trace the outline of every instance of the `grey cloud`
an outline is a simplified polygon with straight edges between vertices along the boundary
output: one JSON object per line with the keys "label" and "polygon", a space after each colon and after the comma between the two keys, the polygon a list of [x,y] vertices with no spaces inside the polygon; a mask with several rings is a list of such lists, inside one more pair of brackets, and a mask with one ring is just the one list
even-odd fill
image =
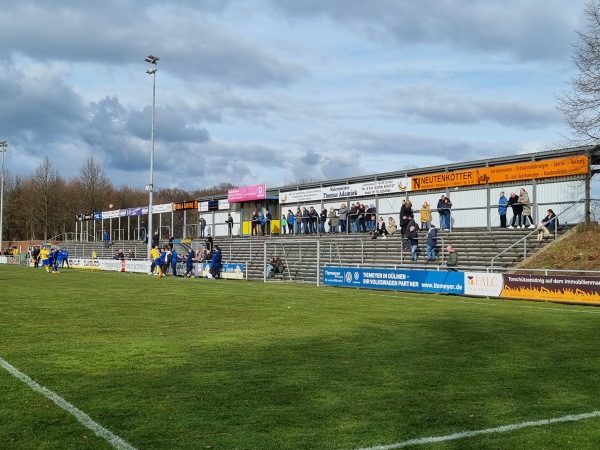
{"label": "grey cloud", "polygon": [[576,37],[569,31],[575,28],[580,16],[581,5],[560,0],[502,1],[464,1],[459,4],[450,0],[425,0],[416,2],[408,0],[381,0],[377,2],[366,2],[358,0],[313,1],[279,0],[266,0],[274,9],[283,13],[290,19],[323,16],[338,24],[360,32],[372,39],[381,40],[391,40],[401,45],[434,45],[477,50],[485,57],[488,52],[504,54],[520,61],[551,59],[565,61],[570,53],[569,43]]}

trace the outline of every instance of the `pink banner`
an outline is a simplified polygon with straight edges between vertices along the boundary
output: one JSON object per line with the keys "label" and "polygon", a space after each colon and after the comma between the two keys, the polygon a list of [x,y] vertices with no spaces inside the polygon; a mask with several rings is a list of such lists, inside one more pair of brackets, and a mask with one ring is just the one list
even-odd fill
{"label": "pink banner", "polygon": [[266,187],[265,183],[260,185],[250,186],[246,187],[229,189],[228,192],[228,202],[233,203],[238,202],[242,202],[256,200],[261,200],[266,198]]}

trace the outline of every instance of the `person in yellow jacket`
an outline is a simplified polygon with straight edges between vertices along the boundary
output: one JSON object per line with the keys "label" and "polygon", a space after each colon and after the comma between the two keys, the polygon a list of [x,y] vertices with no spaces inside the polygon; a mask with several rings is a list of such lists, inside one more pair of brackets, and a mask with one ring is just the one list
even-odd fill
{"label": "person in yellow jacket", "polygon": [[48,248],[44,246],[40,251],[39,257],[42,264],[42,266],[47,271],[45,272],[50,272],[50,265],[49,252]]}
{"label": "person in yellow jacket", "polygon": [[153,247],[150,252],[151,267],[150,268],[150,275],[154,274],[155,266],[156,268],[156,262],[155,264],[156,259],[160,257],[161,253],[158,247]]}
{"label": "person in yellow jacket", "polygon": [[427,230],[429,229],[429,225],[431,221],[431,209],[429,204],[426,200],[422,206],[420,212],[420,220],[421,224],[420,229],[423,230]]}

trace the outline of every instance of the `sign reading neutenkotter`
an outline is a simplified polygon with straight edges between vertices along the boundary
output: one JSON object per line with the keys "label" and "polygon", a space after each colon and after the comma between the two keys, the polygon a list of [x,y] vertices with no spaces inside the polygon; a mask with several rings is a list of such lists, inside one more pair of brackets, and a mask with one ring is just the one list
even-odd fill
{"label": "sign reading neutenkotter", "polygon": [[579,156],[506,165],[438,173],[415,176],[411,177],[411,190],[415,191],[492,183],[516,182],[537,179],[586,174],[589,169],[587,155]]}

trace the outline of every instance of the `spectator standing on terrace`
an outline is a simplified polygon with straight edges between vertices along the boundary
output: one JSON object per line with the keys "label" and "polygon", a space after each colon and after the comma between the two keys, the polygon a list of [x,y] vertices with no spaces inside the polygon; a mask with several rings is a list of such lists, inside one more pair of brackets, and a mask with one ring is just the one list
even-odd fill
{"label": "spectator standing on terrace", "polygon": [[310,232],[311,234],[315,234],[317,233],[319,218],[319,214],[313,206],[311,206],[309,212],[310,216],[310,220],[309,224],[310,228]]}
{"label": "spectator standing on terrace", "polygon": [[328,214],[327,209],[323,207],[319,216],[319,233],[321,234],[325,234],[325,225],[328,219],[327,218]]}
{"label": "spectator standing on terrace", "polygon": [[307,207],[302,207],[302,225],[304,233],[305,234],[309,234],[310,232],[310,224],[311,220],[309,211],[305,208]]}
{"label": "spectator standing on terrace", "polygon": [[358,204],[357,202],[358,207],[357,214],[358,212],[357,221],[357,228],[358,232],[366,233],[367,232],[366,223],[366,208],[364,204]]}
{"label": "spectator standing on terrace", "polygon": [[417,262],[418,238],[418,227],[413,217],[411,217],[406,226],[406,232],[405,237],[411,252],[411,262]]}
{"label": "spectator standing on terrace", "polygon": [[357,225],[358,209],[358,205],[354,203],[352,203],[349,210],[348,214],[349,226],[348,232],[358,232]]}
{"label": "spectator standing on terrace", "polygon": [[174,237],[172,236],[170,236],[168,241],[168,245],[171,250],[173,249],[174,245]]}
{"label": "spectator standing on terrace", "polygon": [[511,207],[513,214],[513,216],[511,220],[511,224],[507,228],[511,229],[516,228],[521,228],[522,212],[523,206],[519,203],[519,199],[514,192],[511,192],[510,197],[508,200],[507,205]]}
{"label": "spectator standing on terrace", "polygon": [[438,230],[433,223],[431,224],[426,239],[426,250],[427,262],[435,261],[436,255],[435,248],[437,244],[437,236]]}
{"label": "spectator standing on terrace", "polygon": [[109,248],[110,244],[110,235],[108,231],[105,231],[103,234],[103,240],[104,248]]}
{"label": "spectator standing on terrace", "polygon": [[251,219],[251,235],[254,236],[258,234],[258,226],[259,224],[258,215],[256,211],[253,211],[253,213]]}
{"label": "spectator standing on terrace", "polygon": [[158,231],[155,231],[152,238],[151,245],[153,247],[158,247],[159,245],[159,235]]}
{"label": "spectator standing on terrace", "polygon": [[[527,192],[524,188],[520,188],[519,202],[522,206],[523,224],[522,222],[523,227],[534,228],[534,223],[533,219],[531,215],[531,207],[530,200],[529,196]],[[528,221],[531,223],[527,226]]]}
{"label": "spectator standing on terrace", "polygon": [[338,209],[339,219],[340,229],[341,233],[346,233],[347,231],[347,225],[348,209],[345,203],[341,203],[339,210]]}
{"label": "spectator standing on terrace", "polygon": [[456,268],[458,264],[458,255],[455,249],[450,245],[446,248],[446,250],[448,255],[446,258],[445,264],[447,268],[448,271],[452,271],[455,272],[458,270]]}
{"label": "spectator standing on terrace", "polygon": [[135,259],[135,251],[133,249],[129,249],[128,254],[128,258],[131,259]]}
{"label": "spectator standing on terrace", "polygon": [[449,198],[450,197],[445,197],[444,200],[442,209],[443,213],[444,221],[444,226],[443,230],[448,231],[451,229],[451,213],[452,203]]}
{"label": "spectator standing on terrace", "polygon": [[269,236],[271,236],[271,231],[272,233],[271,227],[272,219],[272,215],[268,209],[267,208],[265,215],[265,223],[266,231]]}
{"label": "spectator standing on terrace", "polygon": [[291,209],[288,209],[288,212],[286,218],[287,220],[288,234],[292,235],[294,232],[295,216]]}
{"label": "spectator standing on terrace", "polygon": [[336,233],[339,219],[337,217],[335,209],[332,206],[328,215],[329,234],[330,233]]}
{"label": "spectator standing on terrace", "polygon": [[422,206],[420,212],[420,220],[421,226],[419,227],[423,230],[428,230],[429,228],[429,224],[431,220],[431,209],[429,204],[426,200]]}
{"label": "spectator standing on terrace", "polygon": [[400,209],[400,225],[401,233],[403,237],[406,235],[406,227],[410,220],[414,217],[412,209],[412,201],[408,200],[404,200]]}
{"label": "spectator standing on terrace", "polygon": [[228,217],[225,222],[226,222],[228,229],[228,237],[231,238],[232,238],[233,220],[231,213],[228,213]]}
{"label": "spectator standing on terrace", "polygon": [[296,213],[295,214],[295,221],[294,219],[295,227],[295,234],[298,235],[302,233],[302,226],[304,221],[303,216],[303,214],[299,206]]}
{"label": "spectator standing on terrace", "polygon": [[286,215],[284,214],[281,219],[280,226],[280,234],[283,235],[287,234],[287,224],[288,226]]}
{"label": "spectator standing on terrace", "polygon": [[204,236],[206,225],[206,221],[202,216],[199,220],[200,228],[200,238],[204,238]]}
{"label": "spectator standing on terrace", "polygon": [[258,220],[260,228],[261,235],[264,236],[265,234],[265,229],[266,219],[264,214],[261,210],[258,214]]}
{"label": "spectator standing on terrace", "polygon": [[500,219],[500,228],[506,228],[507,224],[506,217],[508,203],[508,199],[505,196],[503,191],[501,191],[499,195],[498,206],[498,211]]}
{"label": "spectator standing on terrace", "polygon": [[436,208],[439,215],[440,225],[440,229],[444,229],[445,228],[443,206],[444,208],[445,195],[441,195],[440,199],[438,200]]}
{"label": "spectator standing on terrace", "polygon": [[366,225],[367,231],[373,232],[377,231],[377,225],[378,227],[376,216],[377,211],[375,206],[374,204],[370,204],[366,209]]}
{"label": "spectator standing on terrace", "polygon": [[209,232],[205,241],[206,248],[210,254],[211,251],[212,253],[213,247],[213,238]]}

